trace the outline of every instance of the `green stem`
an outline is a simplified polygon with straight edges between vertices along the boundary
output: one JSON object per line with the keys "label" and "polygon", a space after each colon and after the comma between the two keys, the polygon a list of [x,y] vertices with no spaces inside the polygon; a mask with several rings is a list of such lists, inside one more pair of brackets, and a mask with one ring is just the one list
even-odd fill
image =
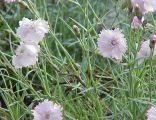
{"label": "green stem", "polygon": [[149,81],[149,89],[150,97],[150,101],[151,103],[152,94],[151,91],[152,93],[151,84],[151,83],[153,75],[153,69],[152,62],[154,50],[155,49],[151,48],[150,57],[150,68]]}

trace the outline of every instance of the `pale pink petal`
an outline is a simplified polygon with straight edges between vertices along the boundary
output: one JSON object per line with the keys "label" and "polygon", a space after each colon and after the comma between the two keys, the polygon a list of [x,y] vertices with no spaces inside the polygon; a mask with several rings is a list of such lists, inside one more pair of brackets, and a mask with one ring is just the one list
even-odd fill
{"label": "pale pink petal", "polygon": [[10,3],[16,2],[16,0],[5,0],[5,2]]}
{"label": "pale pink petal", "polygon": [[156,106],[152,106],[147,112],[147,120],[156,120]]}

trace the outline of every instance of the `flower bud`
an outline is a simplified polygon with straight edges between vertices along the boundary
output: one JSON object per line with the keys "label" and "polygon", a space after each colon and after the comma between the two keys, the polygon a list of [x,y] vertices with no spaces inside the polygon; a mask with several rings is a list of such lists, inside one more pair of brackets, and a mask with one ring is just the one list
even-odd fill
{"label": "flower bud", "polygon": [[156,43],[156,35],[153,35],[150,39],[150,48],[154,48]]}
{"label": "flower bud", "polygon": [[134,16],[131,24],[132,26],[132,27],[137,28],[142,25],[140,24],[142,23],[140,19],[136,16]]}
{"label": "flower bud", "polygon": [[73,25],[73,31],[78,38],[80,35],[80,31],[77,25]]}

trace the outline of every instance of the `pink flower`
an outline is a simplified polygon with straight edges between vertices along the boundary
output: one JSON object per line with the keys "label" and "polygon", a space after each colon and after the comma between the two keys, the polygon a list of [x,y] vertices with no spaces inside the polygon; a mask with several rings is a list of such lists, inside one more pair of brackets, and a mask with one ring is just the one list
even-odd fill
{"label": "pink flower", "polygon": [[60,105],[56,105],[58,104],[51,102],[53,101],[44,100],[44,101],[38,104],[34,109],[35,110],[32,110],[34,116],[34,120],[61,120],[63,119],[62,114],[62,107]]}
{"label": "pink flower", "polygon": [[[141,64],[146,57],[147,59],[150,55],[151,50],[150,45],[150,40],[145,41],[143,42],[139,51],[137,55],[139,65],[140,64]],[[156,46],[154,49],[154,55],[156,55]]]}
{"label": "pink flower", "polygon": [[26,67],[36,64],[36,63],[38,60],[38,53],[40,50],[40,49],[39,45],[31,43],[30,45],[30,43],[28,44],[21,43],[20,47],[19,45],[16,51],[16,55],[14,55],[12,59],[12,63],[16,69],[23,68],[21,67]]}
{"label": "pink flower", "polygon": [[10,3],[16,2],[16,0],[5,0],[5,2]]}
{"label": "pink flower", "polygon": [[152,106],[147,112],[147,120],[156,120],[156,106]]}
{"label": "pink flower", "polygon": [[121,60],[124,53],[126,52],[127,48],[126,39],[124,38],[124,34],[122,34],[122,32],[118,29],[114,29],[116,30],[102,30],[100,34],[99,35],[98,41],[97,43],[98,45],[98,49],[100,53],[103,57],[111,58],[115,58],[116,59]]}
{"label": "pink flower", "polygon": [[142,25],[140,24],[142,23],[140,19],[136,16],[134,16],[131,24],[132,26],[132,27],[137,28]]}
{"label": "pink flower", "polygon": [[35,42],[37,44],[44,38],[46,33],[48,33],[49,29],[49,27],[48,22],[47,22],[44,20],[39,19],[37,20],[30,20],[27,18],[23,18],[22,21],[19,22],[19,26],[20,25],[17,29],[17,35],[21,40],[23,42],[27,43],[31,42]]}
{"label": "pink flower", "polygon": [[150,49],[149,44],[150,46],[150,41],[148,40],[146,41],[144,41],[141,46],[140,51],[138,53],[137,58],[138,58],[141,63],[142,61],[142,59],[150,56]]}
{"label": "pink flower", "polygon": [[144,14],[150,12],[154,12],[156,9],[156,1],[154,0],[131,0],[131,2],[134,7],[138,7],[140,9],[140,13],[141,12]]}

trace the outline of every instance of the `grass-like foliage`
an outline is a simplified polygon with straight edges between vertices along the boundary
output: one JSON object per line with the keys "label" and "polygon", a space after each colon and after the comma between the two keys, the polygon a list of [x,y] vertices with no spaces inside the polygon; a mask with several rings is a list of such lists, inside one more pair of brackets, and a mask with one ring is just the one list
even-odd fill
{"label": "grass-like foliage", "polygon": [[[131,24],[133,17],[139,15],[132,10],[129,0],[20,0],[13,3],[6,3],[5,1],[0,0],[0,104],[0,119],[5,120],[33,120],[34,117],[32,111],[38,103],[47,100],[52,101],[62,107],[62,115],[64,120],[147,120],[147,110],[156,103],[156,99],[156,72],[155,49],[150,45],[151,53],[142,62],[138,62],[138,52],[140,49],[143,42],[150,39],[156,32],[156,18],[155,14],[151,12],[141,15],[142,19],[144,16],[144,22],[139,27],[135,28]],[[16,69],[12,63],[12,56],[16,54],[15,51],[20,44],[20,39],[16,33],[19,23],[24,17],[34,20],[41,19],[47,21],[50,27],[49,31],[41,42],[39,42],[40,50],[37,63],[33,66]],[[113,58],[103,57],[99,52],[97,43],[100,33],[103,29],[108,30],[113,30],[119,27],[126,41],[127,49],[120,61]]]}

